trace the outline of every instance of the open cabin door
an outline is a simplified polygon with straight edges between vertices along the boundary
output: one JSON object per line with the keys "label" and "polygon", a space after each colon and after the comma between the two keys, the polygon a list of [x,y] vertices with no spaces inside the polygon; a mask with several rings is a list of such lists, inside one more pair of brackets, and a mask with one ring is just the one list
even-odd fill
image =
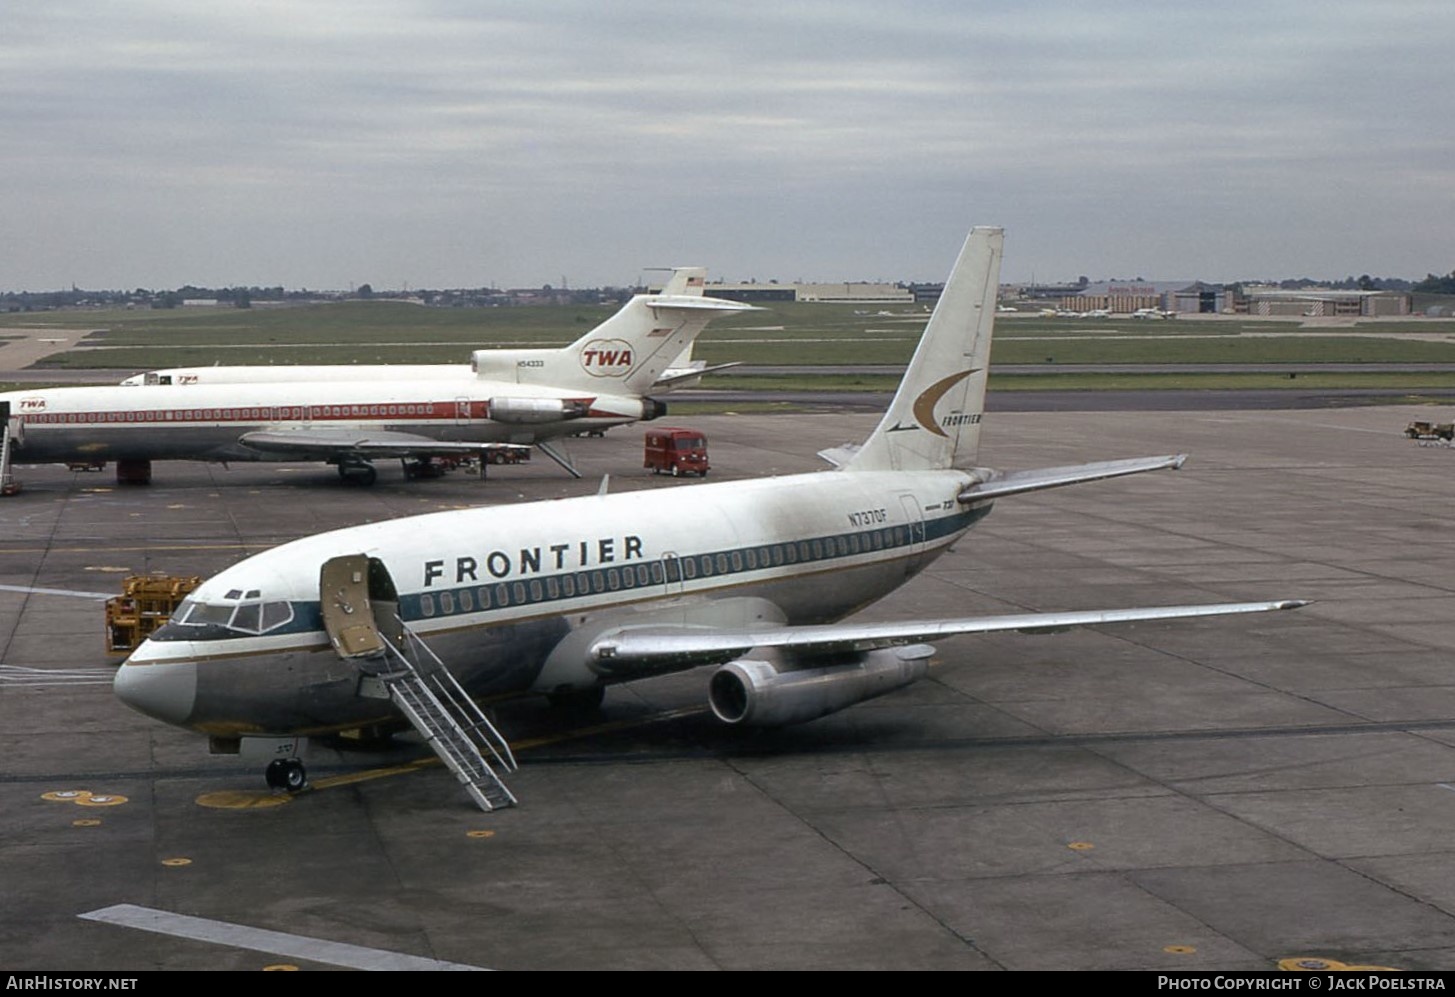
{"label": "open cabin door", "polygon": [[487,811],[515,804],[516,800],[484,755],[482,749],[502,768],[512,772],[517,766],[508,744],[442,662],[417,634],[407,631],[399,616],[397,591],[383,562],[363,554],[338,556],[325,562],[320,571],[320,602],[323,625],[338,656],[359,663],[361,675],[360,695],[374,695],[364,690],[371,681],[388,697],[456,776],[480,808]]}
{"label": "open cabin door", "polygon": [[324,627],[336,652],[344,659],[381,657],[386,653],[386,644],[391,643],[396,650],[404,644],[404,631],[398,615],[398,596],[390,575],[381,561],[362,554],[337,556],[325,562],[320,571],[320,605]]}

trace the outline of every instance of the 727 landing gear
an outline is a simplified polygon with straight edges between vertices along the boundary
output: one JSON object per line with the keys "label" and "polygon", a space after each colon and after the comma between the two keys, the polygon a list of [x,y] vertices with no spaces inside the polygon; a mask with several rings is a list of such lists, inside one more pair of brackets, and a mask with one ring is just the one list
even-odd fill
{"label": "727 landing gear", "polygon": [[265,770],[265,779],[268,786],[274,789],[284,789],[291,793],[299,792],[307,787],[307,775],[305,766],[300,759],[280,759],[270,761]]}
{"label": "727 landing gear", "polygon": [[377,472],[373,465],[366,460],[354,459],[342,459],[337,462],[337,470],[340,478],[346,482],[363,486],[373,485],[377,477]]}

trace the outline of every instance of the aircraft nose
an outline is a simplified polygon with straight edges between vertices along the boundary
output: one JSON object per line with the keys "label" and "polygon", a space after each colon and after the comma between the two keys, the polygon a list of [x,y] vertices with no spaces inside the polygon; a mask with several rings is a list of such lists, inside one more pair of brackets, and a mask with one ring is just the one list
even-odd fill
{"label": "aircraft nose", "polygon": [[197,689],[196,663],[191,662],[177,663],[123,664],[117,672],[113,681],[113,689],[118,698],[131,707],[154,718],[173,724],[182,725],[191,717],[195,706]]}

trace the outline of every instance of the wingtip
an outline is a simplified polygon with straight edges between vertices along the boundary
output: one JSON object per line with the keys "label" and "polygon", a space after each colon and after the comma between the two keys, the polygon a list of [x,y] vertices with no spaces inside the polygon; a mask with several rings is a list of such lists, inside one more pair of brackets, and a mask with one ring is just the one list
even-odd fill
{"label": "wingtip", "polygon": [[1181,470],[1189,455],[1185,454],[1178,454],[1173,456],[1172,460],[1171,469],[1176,470]]}

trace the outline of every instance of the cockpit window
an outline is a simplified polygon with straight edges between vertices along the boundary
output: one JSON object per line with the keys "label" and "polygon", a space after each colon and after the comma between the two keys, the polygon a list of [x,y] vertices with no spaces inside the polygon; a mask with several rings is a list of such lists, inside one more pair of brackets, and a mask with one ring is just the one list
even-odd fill
{"label": "cockpit window", "polygon": [[240,605],[234,613],[229,624],[231,628],[251,633],[260,632],[261,605],[256,603]]}
{"label": "cockpit window", "polygon": [[263,603],[261,607],[262,614],[261,625],[261,631],[266,632],[277,628],[292,620],[294,614],[291,604],[283,601]]}
{"label": "cockpit window", "polygon": [[261,601],[259,590],[249,590],[244,600],[241,590],[230,590],[221,601],[209,603],[186,598],[171,619],[171,623],[183,626],[196,627],[216,626],[247,634],[262,634],[280,628],[292,620],[294,615],[292,605],[285,601]]}
{"label": "cockpit window", "polygon": [[213,625],[227,625],[236,607],[232,605],[196,603],[183,620],[188,625],[198,626]]}

